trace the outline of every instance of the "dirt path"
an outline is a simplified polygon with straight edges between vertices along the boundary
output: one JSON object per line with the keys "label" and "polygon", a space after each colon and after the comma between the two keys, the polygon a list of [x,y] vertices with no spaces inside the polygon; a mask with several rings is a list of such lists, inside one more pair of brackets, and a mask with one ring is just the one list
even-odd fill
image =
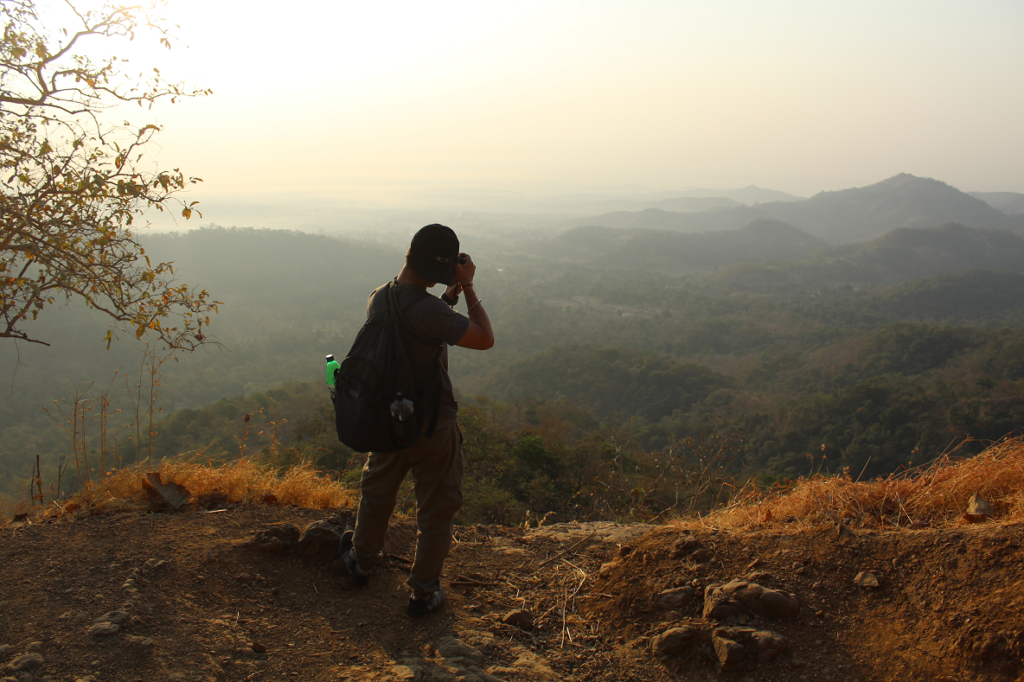
{"label": "dirt path", "polygon": [[[17,680],[185,682],[223,680],[610,680],[739,679],[770,680],[1015,680],[1021,677],[1024,639],[1024,526],[984,524],[945,531],[839,532],[834,528],[737,533],[605,524],[564,524],[527,531],[497,527],[458,528],[445,579],[450,603],[439,613],[419,622],[406,618],[405,560],[411,556],[414,527],[407,519],[394,524],[387,550],[395,556],[364,591],[352,591],[329,557],[260,551],[250,543],[258,531],[312,523],[332,516],[331,512],[275,507],[245,507],[219,513],[86,515],[44,524],[17,523],[0,528],[0,670]],[[800,611],[784,617],[758,610],[705,618],[705,591],[743,577],[766,592],[792,593]],[[736,642],[737,673],[722,672],[719,651],[726,634]],[[753,631],[774,633],[773,648],[757,653]],[[855,576],[870,571],[879,587],[857,587]],[[664,633],[675,630],[685,643],[673,650]]]}

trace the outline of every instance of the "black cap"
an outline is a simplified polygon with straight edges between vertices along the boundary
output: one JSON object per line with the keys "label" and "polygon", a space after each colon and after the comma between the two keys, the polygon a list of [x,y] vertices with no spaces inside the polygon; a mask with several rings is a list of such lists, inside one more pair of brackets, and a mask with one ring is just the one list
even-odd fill
{"label": "black cap", "polygon": [[408,263],[417,274],[426,281],[450,285],[454,282],[454,268],[459,252],[459,240],[451,228],[438,224],[431,224],[422,228],[413,236],[408,255]]}

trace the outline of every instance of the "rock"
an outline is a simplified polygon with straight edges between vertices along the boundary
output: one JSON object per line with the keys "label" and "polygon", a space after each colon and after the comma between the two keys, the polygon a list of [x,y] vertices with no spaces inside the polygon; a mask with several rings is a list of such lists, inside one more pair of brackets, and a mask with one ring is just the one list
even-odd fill
{"label": "rock", "polygon": [[759,630],[743,627],[734,627],[730,628],[717,628],[713,633],[712,638],[716,653],[724,670],[734,670],[741,666],[746,658],[755,658],[759,664],[769,662],[789,649],[789,641],[784,636],[768,630]]}
{"label": "rock", "polygon": [[242,583],[251,583],[256,579],[251,574],[245,573],[240,573],[235,576],[235,580]]}
{"label": "rock", "polygon": [[391,670],[396,679],[404,681],[414,681],[420,678],[420,671],[418,667],[407,665],[394,665]]}
{"label": "rock", "polygon": [[661,607],[671,611],[677,611],[681,610],[692,601],[694,594],[693,588],[689,586],[683,586],[664,590],[656,595],[656,600]]}
{"label": "rock", "polygon": [[533,630],[535,620],[533,615],[530,611],[523,609],[519,609],[508,612],[501,618],[501,622],[525,630]]}
{"label": "rock", "polygon": [[26,650],[31,652],[32,651],[40,651],[43,646],[43,642],[39,641],[33,641],[26,646]]}
{"label": "rock", "polygon": [[28,672],[42,667],[45,662],[42,656],[37,653],[28,653],[14,659],[6,666],[6,670],[11,673]]}
{"label": "rock", "polygon": [[857,574],[854,579],[854,583],[859,587],[866,588],[877,588],[881,585],[878,579],[872,572],[862,571]]}
{"label": "rock", "polygon": [[319,521],[308,525],[302,532],[296,544],[296,550],[300,555],[311,557],[334,558],[337,553],[341,538],[342,528],[328,521]]}
{"label": "rock", "polygon": [[75,682],[99,682],[94,676],[90,675],[85,677],[75,678]]}
{"label": "rock", "polygon": [[[268,553],[280,553],[297,544],[302,534],[296,525],[290,523],[279,526],[272,526],[256,532],[255,537],[247,544],[258,550]],[[328,521],[335,529],[339,524]]]}
{"label": "rock", "polygon": [[169,562],[165,560],[151,559],[146,561],[142,569],[142,573],[151,573],[161,569],[167,566]]}
{"label": "rock", "polygon": [[120,629],[117,624],[106,622],[99,622],[91,626],[88,632],[89,635],[96,637],[101,637],[116,634]]}
{"label": "rock", "polygon": [[267,651],[267,647],[263,644],[259,642],[254,641],[250,644],[250,648],[256,653],[263,653]]}
{"label": "rock", "polygon": [[93,622],[96,623],[106,622],[119,625],[128,621],[130,617],[128,613],[124,611],[113,611],[96,618]]}
{"label": "rock", "polygon": [[720,634],[720,630],[716,630],[712,637],[712,642],[723,672],[729,672],[734,671],[740,668],[745,664],[746,652],[743,646],[737,642]]}
{"label": "rock", "polygon": [[136,636],[129,636],[127,639],[127,643],[131,646],[146,649],[156,646],[154,640],[148,637]]}
{"label": "rock", "polygon": [[975,523],[986,520],[994,515],[994,506],[982,498],[977,492],[970,497],[967,510],[964,515],[964,519],[970,522]]}
{"label": "rock", "polygon": [[548,681],[554,682],[561,679],[551,668],[547,660],[540,656],[530,651],[524,651],[519,656],[512,666],[519,675],[528,680],[545,682]]}
{"label": "rock", "polygon": [[841,539],[845,537],[855,537],[855,533],[846,525],[843,523],[839,523],[837,526],[837,537]]}
{"label": "rock", "polygon": [[435,648],[438,656],[447,659],[462,658],[477,663],[483,661],[483,655],[477,650],[459,639],[451,637],[446,637],[441,639],[436,643]]}
{"label": "rock", "polygon": [[11,649],[11,645],[0,645],[0,660],[6,658],[7,654]]}
{"label": "rock", "polygon": [[258,550],[270,554],[279,554],[285,552],[285,545],[279,538],[273,537],[269,537],[259,542],[253,542],[253,547]]}
{"label": "rock", "polygon": [[706,548],[702,548],[695,551],[690,555],[689,559],[696,563],[705,563],[709,561],[713,558],[714,554],[712,550]]}
{"label": "rock", "polygon": [[703,611],[703,617],[719,620],[743,614],[760,616],[768,618],[781,618],[795,616],[799,610],[799,602],[794,596],[784,591],[765,588],[756,583],[736,579],[723,585],[708,585],[705,591],[705,599]]}
{"label": "rock", "polygon": [[701,543],[697,539],[690,537],[685,537],[677,540],[673,547],[670,557],[672,559],[679,559],[699,548]]}
{"label": "rock", "polygon": [[666,659],[675,657],[686,651],[696,643],[700,633],[698,629],[691,626],[672,628],[663,632],[652,640],[651,646],[653,654],[660,659]]}

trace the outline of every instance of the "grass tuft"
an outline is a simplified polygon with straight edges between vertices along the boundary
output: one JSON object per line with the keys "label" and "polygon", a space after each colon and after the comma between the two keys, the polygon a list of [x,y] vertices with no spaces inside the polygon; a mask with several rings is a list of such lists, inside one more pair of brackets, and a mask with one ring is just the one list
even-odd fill
{"label": "grass tuft", "polygon": [[[191,501],[216,492],[223,493],[232,501],[242,504],[269,503],[315,509],[339,508],[353,505],[355,496],[351,489],[307,463],[298,464],[280,472],[265,464],[246,458],[232,460],[227,462],[201,461],[193,457],[164,460],[157,469],[165,483],[170,481],[184,486],[191,494]],[[113,512],[148,507],[148,499],[141,484],[145,474],[144,468],[131,467],[115,471],[90,484],[66,503],[54,504],[50,512],[59,516],[66,510],[89,508],[99,512]]]}
{"label": "grass tuft", "polygon": [[1012,521],[1024,520],[1024,437],[1018,436],[997,442],[975,457],[962,458],[945,455],[927,466],[869,481],[857,482],[849,476],[815,476],[800,479],[791,486],[766,490],[748,486],[740,491],[727,506],[705,517],[704,522],[719,527],[750,527],[781,523],[815,525],[826,522],[845,523],[859,527],[946,527],[964,523],[969,498],[976,493],[995,506],[995,518]]}

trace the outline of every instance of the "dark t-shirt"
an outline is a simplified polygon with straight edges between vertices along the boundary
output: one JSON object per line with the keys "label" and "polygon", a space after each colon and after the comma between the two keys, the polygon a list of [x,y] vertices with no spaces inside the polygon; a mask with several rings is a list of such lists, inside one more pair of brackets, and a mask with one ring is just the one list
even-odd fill
{"label": "dark t-shirt", "polygon": [[[470,319],[446,305],[440,298],[409,284],[397,283],[396,297],[405,318],[413,329],[426,339],[440,341],[441,361],[440,414],[456,415],[458,410],[458,404],[454,397],[452,384],[448,372],[448,346],[457,344],[468,328]],[[417,387],[427,385],[433,380],[434,364],[438,354],[438,345],[425,343],[408,334],[403,334],[406,338],[406,346]],[[370,302],[377,293],[387,295],[387,284],[371,293]],[[370,305],[368,300],[367,314],[369,315]]]}

